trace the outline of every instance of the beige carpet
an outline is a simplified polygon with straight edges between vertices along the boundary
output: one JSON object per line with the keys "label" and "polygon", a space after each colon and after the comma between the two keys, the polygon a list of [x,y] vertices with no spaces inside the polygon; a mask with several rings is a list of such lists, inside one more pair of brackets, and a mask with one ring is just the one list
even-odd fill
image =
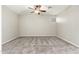
{"label": "beige carpet", "polygon": [[74,54],[78,54],[79,52],[79,48],[76,47],[60,39],[56,37],[21,37],[19,38],[18,38],[3,45],[2,46],[2,53],[5,54],[72,54],[70,53]]}

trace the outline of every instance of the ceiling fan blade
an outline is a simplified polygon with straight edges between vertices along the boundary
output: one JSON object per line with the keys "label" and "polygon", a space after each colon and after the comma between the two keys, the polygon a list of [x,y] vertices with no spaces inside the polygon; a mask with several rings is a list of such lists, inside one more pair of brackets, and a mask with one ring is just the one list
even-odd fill
{"label": "ceiling fan blade", "polygon": [[48,9],[53,8],[50,6],[48,6]]}
{"label": "ceiling fan blade", "polygon": [[29,9],[33,9],[34,8],[28,7]]}
{"label": "ceiling fan blade", "polygon": [[34,13],[34,11],[33,11],[29,13]]}
{"label": "ceiling fan blade", "polygon": [[39,10],[42,12],[46,12],[46,10]]}

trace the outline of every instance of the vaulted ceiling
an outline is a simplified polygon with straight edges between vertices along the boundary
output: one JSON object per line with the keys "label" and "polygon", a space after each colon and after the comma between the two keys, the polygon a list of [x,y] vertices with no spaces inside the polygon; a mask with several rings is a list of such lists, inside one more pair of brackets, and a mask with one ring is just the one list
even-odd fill
{"label": "vaulted ceiling", "polygon": [[[31,12],[33,10],[28,8],[29,7],[33,6],[31,5],[6,5],[7,7],[18,14],[22,14],[23,12],[27,12],[27,14]],[[47,6],[51,6],[53,8],[47,9],[47,12],[45,13],[48,13],[52,15],[57,15],[61,13],[61,12],[65,12],[63,11],[65,10],[70,6],[66,5],[45,5]]]}

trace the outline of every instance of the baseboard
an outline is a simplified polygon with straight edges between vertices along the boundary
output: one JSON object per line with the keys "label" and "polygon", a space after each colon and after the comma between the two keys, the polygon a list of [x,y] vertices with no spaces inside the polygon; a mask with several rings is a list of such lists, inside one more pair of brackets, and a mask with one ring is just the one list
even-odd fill
{"label": "baseboard", "polygon": [[55,35],[20,35],[20,37],[24,37],[27,36],[25,37],[29,36],[27,37],[36,36],[57,36]]}
{"label": "baseboard", "polygon": [[5,44],[6,44],[6,43],[18,38],[19,37],[14,37],[16,38],[13,38],[7,41],[2,43],[2,45]]}
{"label": "baseboard", "polygon": [[56,36],[59,38],[69,43],[74,46],[79,48],[79,45],[76,44],[68,40],[67,40],[61,36]]}
{"label": "baseboard", "polygon": [[35,36],[37,35],[32,36],[29,35],[25,36],[20,36],[20,38],[23,37],[53,37],[57,35],[47,35],[49,36],[45,35],[41,35],[37,36],[39,35]]}

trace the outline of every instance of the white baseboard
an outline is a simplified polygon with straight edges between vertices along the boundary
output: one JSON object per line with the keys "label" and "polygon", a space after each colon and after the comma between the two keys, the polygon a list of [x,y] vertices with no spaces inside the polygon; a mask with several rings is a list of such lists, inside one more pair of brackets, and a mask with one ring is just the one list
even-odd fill
{"label": "white baseboard", "polygon": [[7,41],[2,43],[2,45],[15,39],[19,37],[14,37],[16,38],[13,38],[9,40],[7,40]]}
{"label": "white baseboard", "polygon": [[37,35],[32,36],[26,35],[28,36],[19,36],[22,37],[55,37],[55,35],[49,35],[51,36],[47,35],[49,36],[45,35],[41,35],[37,36],[39,35],[35,36]]}
{"label": "white baseboard", "polygon": [[40,36],[57,36],[55,35],[20,35],[20,37],[26,37],[37,36],[37,37]]}
{"label": "white baseboard", "polygon": [[67,40],[64,38],[60,36],[56,36],[59,38],[73,45],[74,46],[79,48],[79,45],[76,44],[68,40]]}

